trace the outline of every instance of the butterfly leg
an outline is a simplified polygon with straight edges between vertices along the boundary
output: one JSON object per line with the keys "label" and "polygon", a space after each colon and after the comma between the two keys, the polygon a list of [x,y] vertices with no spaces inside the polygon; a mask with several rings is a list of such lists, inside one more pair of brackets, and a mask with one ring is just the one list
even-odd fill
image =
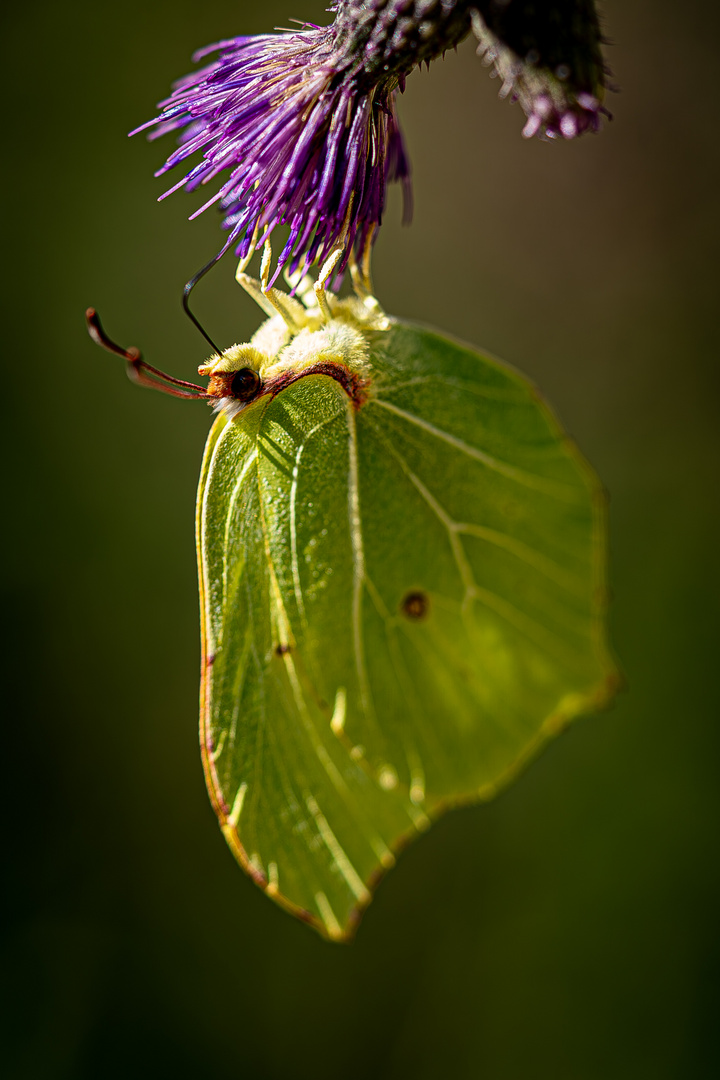
{"label": "butterfly leg", "polygon": [[325,322],[329,322],[333,317],[327,297],[327,284],[341,259],[345,250],[352,213],[354,198],[354,193],[350,198],[343,226],[335,246],[321,267],[317,281],[314,286],[315,295],[318,307]]}
{"label": "butterfly leg", "polygon": [[371,247],[369,243],[363,252],[361,262],[359,265],[352,250],[348,262],[353,288],[356,296],[369,311],[376,312],[382,312],[379,303],[374,295],[370,269]]}
{"label": "butterfly leg", "polygon": [[260,281],[245,272],[254,252],[254,245],[249,253],[239,262],[235,277],[238,283],[268,316],[281,315],[291,333],[296,334],[305,324],[305,313],[301,304],[277,289],[269,286],[269,275],[272,258],[272,251],[269,240],[265,242],[262,261]]}
{"label": "butterfly leg", "polygon": [[290,288],[300,299],[307,309],[314,307],[315,303],[314,282],[310,275],[299,270],[294,273],[289,273],[285,272],[284,276],[286,282]]}
{"label": "butterfly leg", "polygon": [[343,254],[345,244],[341,244],[333,250],[322,266],[317,280],[313,286],[316,300],[324,322],[329,322],[333,317],[327,296],[326,286]]}
{"label": "butterfly leg", "polygon": [[272,250],[270,240],[265,240],[260,272],[261,287],[264,295],[283,318],[291,332],[295,333],[302,329],[306,321],[304,308],[300,303],[282,291],[269,285],[270,270],[272,262]]}

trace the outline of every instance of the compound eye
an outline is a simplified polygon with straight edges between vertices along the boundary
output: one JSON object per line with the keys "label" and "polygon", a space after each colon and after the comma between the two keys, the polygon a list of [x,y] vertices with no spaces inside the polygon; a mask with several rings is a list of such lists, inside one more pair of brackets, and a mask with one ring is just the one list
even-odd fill
{"label": "compound eye", "polygon": [[251,368],[243,368],[234,373],[230,383],[230,391],[233,398],[245,402],[251,400],[256,394],[260,387],[261,383],[260,377],[256,371]]}

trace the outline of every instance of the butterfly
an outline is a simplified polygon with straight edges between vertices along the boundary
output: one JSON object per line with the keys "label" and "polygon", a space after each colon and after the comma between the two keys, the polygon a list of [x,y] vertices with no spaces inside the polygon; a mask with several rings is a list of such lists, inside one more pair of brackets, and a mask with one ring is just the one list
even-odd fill
{"label": "butterfly", "polygon": [[236,278],[268,316],[250,341],[217,353],[198,369],[208,387],[173,379],[107,338],[92,308],[87,317],[94,340],[124,357],[135,381],[213,404],[217,413],[205,449],[197,500],[197,542],[202,630],[201,747],[208,790],[226,840],[242,867],[271,898],[331,940],[347,940],[400,849],[453,806],[490,799],[575,717],[609,705],[619,678],[607,641],[605,497],[598,479],[530,382],[516,370],[442,333],[387,316],[373,295],[367,274],[353,266],[354,295],[340,300],[326,289],[328,266],[316,281],[291,279],[291,294],[268,284],[271,253],[266,249],[260,280],[248,276],[244,259]]}

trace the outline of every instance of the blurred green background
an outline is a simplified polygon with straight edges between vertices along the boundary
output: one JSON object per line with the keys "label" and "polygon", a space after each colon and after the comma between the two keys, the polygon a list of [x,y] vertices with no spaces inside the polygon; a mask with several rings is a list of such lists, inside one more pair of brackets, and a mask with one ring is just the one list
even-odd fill
{"label": "blurred green background", "polygon": [[[199,199],[180,193],[158,207],[163,181],[151,177],[172,144],[125,138],[190,65],[192,49],[223,37],[287,26],[290,16],[329,21],[318,0],[87,3],[16,5],[5,19],[3,334],[6,342],[4,588],[4,765],[3,1075],[14,1078],[468,1078],[707,1078],[718,1065],[718,729],[718,254],[717,6],[701,0],[604,1],[609,63],[622,90],[608,101],[616,119],[599,136],[561,145],[523,141],[520,109],[501,102],[470,43],[410,80],[399,107],[415,171],[415,223],[401,229],[399,193],[394,190],[374,263],[377,292],[388,312],[436,325],[500,355],[535,378],[611,491],[613,638],[629,684],[612,712],[579,722],[494,804],[450,814],[410,850],[383,883],[351,947],[330,946],[275,907],[244,877],[227,850],[206,796],[197,745],[198,624],[193,529],[195,487],[210,417],[206,408],[137,390],[84,333],[83,308],[97,305],[111,334],[181,377],[192,378],[206,346],[179,310],[182,283],[218,248],[217,215],[186,223]],[[199,287],[195,306],[214,337],[227,344],[251,336],[259,315],[235,284],[230,261]]]}

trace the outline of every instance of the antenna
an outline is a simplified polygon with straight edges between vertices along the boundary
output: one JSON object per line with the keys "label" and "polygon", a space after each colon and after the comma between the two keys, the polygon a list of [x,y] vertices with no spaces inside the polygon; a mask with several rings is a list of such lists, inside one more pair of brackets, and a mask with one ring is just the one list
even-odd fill
{"label": "antenna", "polygon": [[220,253],[216,255],[191,278],[185,285],[183,290],[182,303],[183,308],[186,314],[218,356],[222,356],[222,350],[218,348],[189,307],[189,298],[192,291],[205,274],[211,270],[216,264],[226,249],[225,248]]}
{"label": "antenna", "polygon": [[87,329],[93,341],[103,348],[126,361],[128,377],[140,385],[156,389],[175,397],[196,400],[208,400],[207,391],[201,386],[175,378],[150,365],[142,359],[140,351],[134,347],[126,349],[113,342],[106,334],[95,309],[89,307],[85,313]]}

